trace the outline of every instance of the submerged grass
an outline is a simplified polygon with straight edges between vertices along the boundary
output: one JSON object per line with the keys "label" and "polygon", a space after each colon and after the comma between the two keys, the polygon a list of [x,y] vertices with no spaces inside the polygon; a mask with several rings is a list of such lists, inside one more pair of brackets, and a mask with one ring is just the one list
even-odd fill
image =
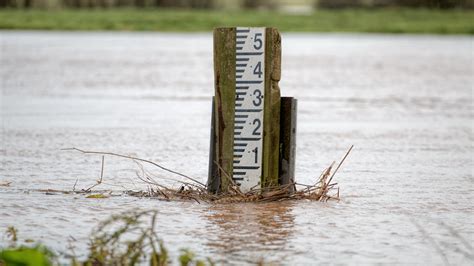
{"label": "submerged grass", "polygon": [[197,10],[149,9],[129,9],[114,8],[108,9],[71,10],[66,9],[52,10],[28,10],[6,9],[0,10],[0,29],[57,30],[83,30],[146,31],[188,32],[204,31],[209,33],[214,27],[229,26],[258,26],[275,27],[284,32],[358,32],[381,33],[421,33],[444,34],[474,34],[474,10],[455,10],[415,9],[399,8],[369,9],[318,10],[309,14],[293,14],[274,11],[255,11],[249,10],[231,11]]}

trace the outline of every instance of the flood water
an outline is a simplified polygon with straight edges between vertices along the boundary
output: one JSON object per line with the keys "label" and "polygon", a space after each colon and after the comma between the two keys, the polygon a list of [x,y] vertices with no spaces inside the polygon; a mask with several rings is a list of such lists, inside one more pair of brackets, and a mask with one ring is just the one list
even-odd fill
{"label": "flood water", "polygon": [[[462,36],[299,34],[283,34],[282,95],[295,97],[299,100],[296,169],[296,181],[311,184],[333,160],[340,160],[351,144],[356,146],[335,178],[340,187],[341,200],[324,203],[305,201],[258,204],[235,204],[219,205],[191,202],[170,202],[126,196],[111,197],[106,199],[87,199],[84,195],[45,194],[37,189],[55,189],[72,190],[77,179],[76,190],[94,185],[100,174],[101,157],[60,150],[71,147],[128,154],[152,160],[205,182],[207,177],[211,99],[213,92],[212,34],[26,32],[3,31],[1,35],[1,148],[0,184],[11,182],[10,186],[0,186],[0,248],[9,244],[3,233],[11,224],[19,230],[19,242],[29,239],[41,241],[63,255],[71,253],[67,243],[72,242],[76,254],[83,257],[87,251],[88,236],[100,220],[124,211],[154,209],[159,210],[157,231],[175,259],[181,248],[188,248],[221,264],[251,264],[261,259],[278,264],[305,265],[334,263],[351,264],[433,264],[472,265],[474,258],[473,95],[474,73],[473,37]],[[136,177],[137,165],[124,159],[105,157],[104,184],[96,188],[115,191],[147,189]],[[175,177],[150,167],[160,177]]]}

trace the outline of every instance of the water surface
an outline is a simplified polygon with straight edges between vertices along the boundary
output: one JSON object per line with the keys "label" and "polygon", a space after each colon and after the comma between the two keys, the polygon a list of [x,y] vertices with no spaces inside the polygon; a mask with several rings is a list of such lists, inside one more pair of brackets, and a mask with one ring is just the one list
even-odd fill
{"label": "water surface", "polygon": [[[352,143],[355,148],[336,177],[341,189],[341,201],[324,203],[304,201],[279,203],[215,205],[190,202],[169,202],[123,196],[100,200],[88,199],[80,195],[48,195],[35,190],[48,188],[71,190],[77,180],[76,189],[85,188],[93,184],[100,174],[100,156],[89,156],[60,150],[69,147],[116,152],[147,158],[205,181],[207,174],[210,114],[210,98],[213,92],[212,34],[26,32],[0,31],[1,45],[1,151],[0,183],[11,182],[10,187],[0,187],[0,231],[13,224],[18,229],[20,240],[36,239],[64,254],[70,253],[67,243],[72,236],[76,254],[86,255],[88,235],[97,222],[113,214],[136,209],[155,209],[159,211],[158,231],[175,259],[180,248],[190,248],[203,257],[208,256],[219,262],[240,265],[265,259],[276,263],[305,265],[329,263],[358,264],[436,264],[471,265],[474,259],[473,154],[473,37],[458,36],[283,34],[283,72],[281,84],[282,95],[298,97],[297,181],[310,184],[334,160],[339,160]],[[100,188],[116,191],[147,189],[136,177],[137,166],[126,160],[106,157],[104,183]],[[159,177],[171,177],[166,173],[150,168]],[[0,246],[7,246],[6,237],[1,237]]]}

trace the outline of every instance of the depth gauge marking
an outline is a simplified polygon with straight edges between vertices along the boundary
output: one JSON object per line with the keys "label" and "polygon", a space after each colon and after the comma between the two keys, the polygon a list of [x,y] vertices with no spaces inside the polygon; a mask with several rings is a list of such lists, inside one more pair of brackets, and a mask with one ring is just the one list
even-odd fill
{"label": "depth gauge marking", "polygon": [[246,28],[238,27],[236,31],[236,74],[236,87],[234,133],[233,170],[232,178],[240,187],[241,191],[246,192],[252,189],[260,188],[260,182],[262,170],[263,123],[265,72],[265,28]]}

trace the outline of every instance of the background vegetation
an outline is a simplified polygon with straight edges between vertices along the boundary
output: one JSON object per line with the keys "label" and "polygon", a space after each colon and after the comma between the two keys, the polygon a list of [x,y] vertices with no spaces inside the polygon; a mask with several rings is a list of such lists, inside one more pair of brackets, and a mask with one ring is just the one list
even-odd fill
{"label": "background vegetation", "polygon": [[275,9],[287,5],[302,5],[326,8],[369,7],[394,7],[392,6],[407,7],[450,8],[474,8],[474,0],[292,0],[194,0],[0,0],[0,7],[23,8],[56,8],[60,7],[73,8],[91,8],[98,7],[102,8],[119,7],[136,7],[140,8],[155,7],[216,8],[220,9],[225,8],[266,8]]}
{"label": "background vegetation", "polygon": [[474,34],[474,11],[451,10],[447,11],[420,9],[383,9],[370,11],[357,9],[347,9],[334,11],[322,10],[309,14],[290,14],[277,11],[261,11],[249,10],[233,11],[158,9],[147,9],[143,10],[131,9],[56,10],[52,11],[40,10],[0,10],[0,29],[64,30],[106,30],[139,31],[211,31],[214,27],[242,25],[255,26],[273,26],[278,28],[282,31],[303,32],[371,32],[394,33],[427,33],[450,34]]}
{"label": "background vegetation", "polygon": [[[154,210],[146,211],[135,211],[131,210],[111,217],[99,223],[90,237],[89,251],[86,258],[80,259],[76,257],[73,245],[69,243],[70,254],[61,255],[62,259],[70,258],[70,266],[105,266],[109,265],[126,266],[142,265],[159,266],[175,265],[188,266],[211,266],[216,264],[210,259],[198,259],[194,252],[182,248],[176,264],[168,255],[168,251],[154,229],[158,225],[157,218],[158,212]],[[6,235],[11,245],[6,248],[0,248],[0,266],[42,266],[65,265],[64,261],[59,263],[59,255],[55,254],[52,250],[33,240],[29,240],[27,245],[19,245],[18,231],[11,225],[7,230]]]}
{"label": "background vegetation", "polygon": [[474,0],[292,0],[144,0],[0,0],[0,29],[57,30],[106,30],[139,31],[211,31],[214,27],[242,25],[255,26],[276,26],[282,31],[305,32],[367,32],[392,33],[474,34]]}

